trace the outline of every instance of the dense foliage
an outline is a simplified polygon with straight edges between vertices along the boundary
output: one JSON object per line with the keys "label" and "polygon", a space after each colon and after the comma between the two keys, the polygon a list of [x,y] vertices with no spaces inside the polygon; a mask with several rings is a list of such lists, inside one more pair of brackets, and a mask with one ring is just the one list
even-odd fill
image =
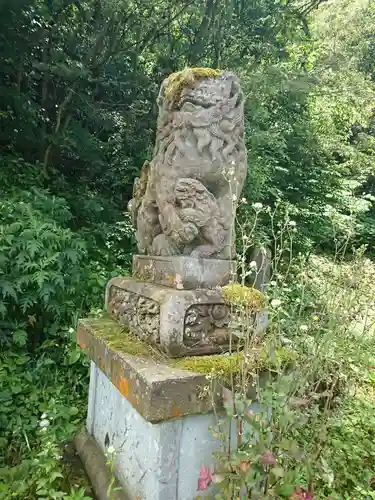
{"label": "dense foliage", "polygon": [[[340,0],[320,8],[311,20],[306,14],[310,9],[297,3],[262,0],[253,3],[225,0],[208,0],[204,2],[159,0],[151,5],[144,1],[114,1],[19,0],[1,5],[1,163],[6,188],[37,185],[66,200],[72,215],[70,226],[75,231],[90,228],[96,247],[105,245],[105,236],[121,219],[131,192],[133,180],[145,158],[150,157],[156,116],[155,96],[161,79],[170,72],[192,64],[208,65],[235,70],[241,75],[247,97],[246,128],[249,153],[249,175],[246,195],[249,200],[272,203],[280,198],[303,222],[307,244],[325,246],[331,242],[329,215],[340,217],[345,228],[345,217],[353,211],[366,212],[371,205],[374,140],[371,127],[373,91],[371,81],[373,75],[372,48],[374,8],[360,1]],[[362,239],[372,238],[371,219],[362,216],[356,229]],[[131,235],[126,231],[121,233],[120,247],[131,250]],[[33,168],[33,179],[26,180],[25,161]],[[121,263],[129,262],[123,254]]]}
{"label": "dense foliage", "polygon": [[30,499],[43,498],[48,499],[67,498],[76,500],[85,497],[80,489],[68,496],[71,487],[67,480],[62,459],[64,452],[64,442],[71,437],[81,422],[87,402],[86,363],[81,367],[77,362],[81,354],[72,346],[63,346],[63,339],[69,337],[69,332],[65,330],[64,335],[60,331],[60,336],[37,352],[34,361],[29,354],[19,350],[2,353],[0,371],[1,400],[0,427],[0,448],[4,453],[0,463],[0,499]]}
{"label": "dense foliage", "polygon": [[[246,138],[249,156],[249,173],[240,212],[241,221],[253,219],[252,202],[278,208],[276,219],[292,218],[298,226],[294,244],[302,252],[333,252],[342,237],[348,244],[365,244],[371,256],[375,239],[375,156],[375,129],[373,111],[375,72],[375,4],[366,0],[257,0],[250,2],[237,0],[0,0],[0,403],[0,498],[83,498],[84,492],[70,493],[59,464],[58,444],[70,435],[83,418],[88,370],[74,344],[74,329],[78,316],[102,306],[104,286],[111,275],[127,272],[135,246],[132,226],[125,211],[136,175],[152,151],[157,108],[154,101],[162,78],[186,66],[208,66],[234,70],[240,75],[246,96]],[[356,401],[354,406],[344,406],[344,419],[367,418],[367,410]],[[271,242],[275,236],[262,210],[257,238]],[[349,440],[351,433],[336,422],[334,438]],[[43,412],[52,417],[47,432],[41,426]],[[345,491],[351,479],[342,474],[339,485]],[[351,461],[338,454],[331,461]],[[357,468],[360,453],[352,458]],[[363,477],[355,472],[355,481],[361,482]],[[284,328],[293,329],[294,318]]]}
{"label": "dense foliage", "polygon": [[[371,260],[363,258],[363,248],[357,250],[350,259],[344,256],[345,249],[337,250],[335,259],[315,256],[307,261],[305,256],[296,254],[287,265],[280,264],[270,283],[267,294],[270,300],[267,306],[270,322],[262,347],[273,365],[271,371],[275,376],[266,382],[264,368],[260,369],[253,363],[244,363],[239,376],[232,377],[232,393],[237,395],[226,403],[227,414],[232,418],[232,430],[236,429],[237,448],[232,446],[224,419],[219,423],[214,435],[222,441],[223,450],[217,456],[214,472],[209,477],[203,467],[201,474],[201,489],[207,489],[209,481],[217,483],[221,493],[217,498],[223,500],[240,498],[309,500],[316,499],[366,499],[374,497],[374,373],[374,286],[375,268]],[[249,312],[245,307],[241,320],[231,327],[244,339],[245,358],[251,359],[259,344],[259,337],[255,335],[253,326],[245,319]],[[295,354],[295,360],[286,369],[279,348],[286,348]],[[283,244],[289,248],[295,233],[286,227],[283,231]],[[251,380],[259,406],[248,400]],[[220,382],[222,376],[219,369],[211,372],[211,377]]]}

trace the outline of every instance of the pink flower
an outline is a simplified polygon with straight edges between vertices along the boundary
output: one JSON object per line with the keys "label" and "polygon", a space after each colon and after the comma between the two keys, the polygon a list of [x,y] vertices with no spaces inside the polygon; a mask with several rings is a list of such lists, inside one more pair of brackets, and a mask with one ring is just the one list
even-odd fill
{"label": "pink flower", "polygon": [[290,498],[290,500],[313,500],[313,498],[312,493],[311,493],[304,489],[300,487],[299,487],[295,489]]}
{"label": "pink flower", "polygon": [[200,472],[200,475],[198,481],[198,489],[199,491],[203,491],[208,489],[208,487],[213,480],[213,475],[206,466],[202,465]]}
{"label": "pink flower", "polygon": [[262,465],[267,466],[276,464],[276,458],[274,454],[270,451],[267,451],[262,455],[261,460]]}

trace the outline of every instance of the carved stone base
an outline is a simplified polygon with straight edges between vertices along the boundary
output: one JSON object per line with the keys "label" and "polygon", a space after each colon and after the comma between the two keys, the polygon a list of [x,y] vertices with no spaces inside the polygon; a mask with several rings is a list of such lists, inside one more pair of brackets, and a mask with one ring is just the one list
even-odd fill
{"label": "carved stone base", "polygon": [[133,276],[142,280],[178,289],[192,290],[204,288],[209,289],[225,285],[234,280],[236,276],[236,263],[232,261],[216,259],[202,259],[186,256],[159,257],[140,255],[133,255]]}
{"label": "carved stone base", "polygon": [[112,278],[107,286],[106,301],[106,309],[119,323],[129,328],[132,332],[145,341],[158,346],[171,356],[192,355],[218,353],[229,348],[229,332],[230,308],[226,305],[219,289],[179,290],[151,283],[137,281],[132,278]]}

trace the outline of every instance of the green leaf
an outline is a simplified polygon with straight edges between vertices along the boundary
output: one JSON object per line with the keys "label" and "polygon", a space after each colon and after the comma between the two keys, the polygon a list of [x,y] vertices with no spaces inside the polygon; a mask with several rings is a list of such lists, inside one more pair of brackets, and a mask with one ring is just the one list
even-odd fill
{"label": "green leaf", "polygon": [[284,475],[284,469],[281,467],[273,467],[270,472],[276,477],[278,478],[282,478]]}
{"label": "green leaf", "polygon": [[0,289],[1,293],[4,298],[8,297],[14,299],[16,302],[17,300],[17,294],[15,288],[8,282],[1,281],[0,284]]}
{"label": "green leaf", "polygon": [[295,489],[295,485],[289,484],[283,484],[278,487],[277,490],[279,494],[280,495],[284,497],[289,498],[292,494]]}
{"label": "green leaf", "polygon": [[64,477],[62,473],[58,471],[55,471],[54,473],[53,471],[49,477],[49,481],[51,482],[56,481],[54,480],[58,478],[62,478]]}
{"label": "green leaf", "polygon": [[6,304],[2,301],[0,301],[0,317],[3,318],[5,317],[7,313],[7,309]]}
{"label": "green leaf", "polygon": [[83,353],[79,350],[77,349],[73,349],[69,351],[67,362],[70,366],[71,365],[77,362],[80,358],[82,354]]}
{"label": "green leaf", "polygon": [[77,407],[70,407],[69,410],[69,414],[72,416],[76,415],[80,412],[79,411]]}
{"label": "green leaf", "polygon": [[22,346],[26,345],[27,339],[27,332],[24,330],[22,329],[18,329],[13,332],[13,340],[18,346]]}
{"label": "green leaf", "polygon": [[22,386],[20,385],[13,385],[15,386],[11,386],[11,389],[14,394],[20,394],[18,393],[22,392]]}

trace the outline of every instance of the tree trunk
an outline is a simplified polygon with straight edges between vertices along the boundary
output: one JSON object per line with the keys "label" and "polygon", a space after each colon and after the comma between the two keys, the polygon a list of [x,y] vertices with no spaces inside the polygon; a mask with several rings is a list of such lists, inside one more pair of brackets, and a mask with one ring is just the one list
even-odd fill
{"label": "tree trunk", "polygon": [[207,0],[205,9],[202,20],[198,29],[195,35],[190,51],[190,55],[188,61],[190,66],[196,66],[202,58],[202,54],[203,50],[207,43],[209,38],[209,30],[210,24],[216,14],[217,10],[217,5],[215,0]]}

